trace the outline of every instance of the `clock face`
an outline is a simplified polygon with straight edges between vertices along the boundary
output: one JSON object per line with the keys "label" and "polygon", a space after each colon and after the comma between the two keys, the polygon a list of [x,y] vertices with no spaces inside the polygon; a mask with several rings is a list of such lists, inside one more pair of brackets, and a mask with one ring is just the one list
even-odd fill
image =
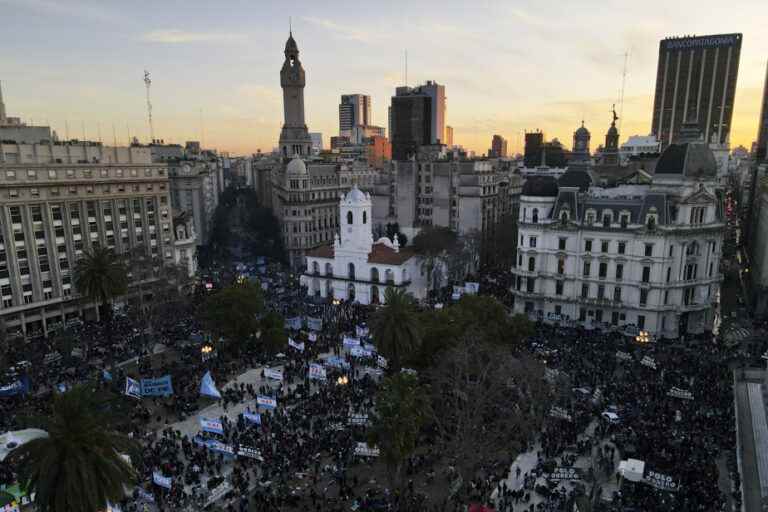
{"label": "clock face", "polygon": [[299,70],[295,67],[289,71],[289,78],[294,81],[298,81],[299,79]]}

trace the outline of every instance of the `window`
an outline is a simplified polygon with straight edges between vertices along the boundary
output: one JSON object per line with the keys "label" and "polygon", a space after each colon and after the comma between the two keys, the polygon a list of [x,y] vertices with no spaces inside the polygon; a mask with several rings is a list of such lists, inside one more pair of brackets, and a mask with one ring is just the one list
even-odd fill
{"label": "window", "polygon": [[350,280],[355,280],[355,267],[353,263],[349,263],[348,268],[348,276]]}
{"label": "window", "polygon": [[589,210],[586,215],[586,218],[587,224],[591,225],[595,223],[596,214],[594,210]]}
{"label": "window", "polygon": [[605,286],[601,284],[601,285],[598,286],[598,291],[597,298],[600,299],[604,299],[605,295]]}
{"label": "window", "polygon": [[641,289],[640,292],[640,305],[644,307],[647,303],[648,295],[648,289]]}
{"label": "window", "polygon": [[622,280],[623,278],[623,264],[618,264],[616,265],[616,269],[615,276],[616,280]]}
{"label": "window", "polygon": [[712,277],[713,273],[713,262],[711,262],[709,263],[708,276],[711,277]]}
{"label": "window", "polygon": [[529,239],[529,246],[532,248],[536,248],[537,246],[537,239],[535,236],[531,236]]}
{"label": "window", "polygon": [[630,216],[626,213],[622,213],[620,216],[620,222],[621,228],[627,228],[629,221]]}
{"label": "window", "polygon": [[707,207],[692,207],[690,214],[690,224],[696,225],[704,223]]}
{"label": "window", "polygon": [[648,244],[647,242],[645,245],[645,256],[648,257],[652,257],[653,253],[653,244]]}
{"label": "window", "polygon": [[567,239],[565,238],[560,238],[558,242],[558,249],[561,250],[566,250]]}
{"label": "window", "polygon": [[347,223],[348,225],[352,225],[353,223],[353,214],[350,210],[348,213],[347,211]]}
{"label": "window", "polygon": [[367,222],[367,212],[365,211],[363,211],[363,224],[366,224]]}
{"label": "window", "polygon": [[55,179],[57,178],[57,174],[56,170],[48,170],[48,178],[51,179]]}
{"label": "window", "polygon": [[603,279],[606,278],[607,274],[607,263],[603,262],[602,261],[599,265],[599,278]]}
{"label": "window", "polygon": [[667,270],[666,277],[666,282],[669,283],[671,279],[671,268],[670,266]]}
{"label": "window", "polygon": [[529,277],[528,277],[526,283],[526,291],[529,293],[534,293],[535,287],[535,278]]}
{"label": "window", "polygon": [[535,258],[533,257],[529,257],[528,264],[528,271],[533,272],[535,271]]}
{"label": "window", "polygon": [[642,330],[645,328],[645,316],[643,315],[638,315],[637,324],[638,328]]}
{"label": "window", "polygon": [[16,172],[13,170],[7,170],[6,173],[6,179],[10,180],[14,180],[16,177]]}
{"label": "window", "polygon": [[665,290],[663,298],[663,304],[666,305],[668,304],[669,294],[669,290]]}
{"label": "window", "polygon": [[614,288],[614,291],[613,300],[617,302],[621,302],[622,296],[622,288],[618,286]]}
{"label": "window", "polygon": [[601,244],[601,252],[603,253],[607,253],[609,250],[609,241],[602,241]]}
{"label": "window", "polygon": [[651,268],[648,266],[644,266],[642,272],[642,282],[647,284],[650,280],[650,272]]}
{"label": "window", "polygon": [[625,254],[626,250],[626,242],[618,242],[618,254]]}
{"label": "window", "polygon": [[558,295],[563,295],[564,282],[562,281],[556,281],[556,285],[555,294]]}
{"label": "window", "polygon": [[562,211],[561,214],[560,218],[561,224],[565,225],[567,224],[569,219],[569,215],[567,211]]}
{"label": "window", "polygon": [[674,253],[674,245],[670,245],[669,248],[669,257],[673,257]]}
{"label": "window", "polygon": [[603,310],[595,310],[595,321],[598,322],[602,322],[603,318]]}
{"label": "window", "polygon": [[585,252],[591,252],[592,250],[592,240],[586,240],[585,243]]}
{"label": "window", "polygon": [[694,305],[695,303],[695,287],[691,287],[683,289],[684,295],[684,305]]}
{"label": "window", "polygon": [[589,286],[588,284],[584,284],[582,285],[581,296],[583,298],[588,298],[589,294]]}
{"label": "window", "polygon": [[590,276],[591,268],[591,263],[589,262],[584,262],[583,267],[583,275],[584,277],[588,277]]}
{"label": "window", "polygon": [[612,218],[612,214],[608,213],[603,213],[603,227],[607,227],[606,228],[610,227]]}
{"label": "window", "polygon": [[532,223],[534,223],[534,224],[538,222],[538,209],[534,208],[532,211]]}
{"label": "window", "polygon": [[561,275],[564,274],[565,264],[565,258],[560,258],[558,259],[557,268],[557,273]]}
{"label": "window", "polygon": [[614,326],[618,325],[619,315],[619,313],[614,311],[611,315],[611,322]]}
{"label": "window", "polygon": [[586,321],[586,313],[587,313],[586,309],[582,308],[580,308],[579,311],[579,320],[582,321]]}

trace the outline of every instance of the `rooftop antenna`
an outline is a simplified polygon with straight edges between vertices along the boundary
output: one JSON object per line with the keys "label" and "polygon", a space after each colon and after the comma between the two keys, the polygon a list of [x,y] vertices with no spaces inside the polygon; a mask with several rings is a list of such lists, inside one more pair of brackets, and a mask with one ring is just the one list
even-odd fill
{"label": "rooftop antenna", "polygon": [[146,88],[146,95],[147,105],[148,119],[150,134],[150,142],[154,142],[154,135],[152,115],[152,107],[150,99],[150,89],[151,83],[150,74],[146,69],[144,72],[144,81]]}
{"label": "rooftop antenna", "polygon": [[292,19],[290,15],[289,17],[289,35],[293,36],[292,35]]}
{"label": "rooftop antenna", "polygon": [[68,142],[70,140],[69,133],[69,129],[68,120],[65,119],[65,137]]}
{"label": "rooftop antenna", "polygon": [[408,56],[407,49],[405,49],[404,53],[405,57],[404,66],[404,75],[405,85],[407,88],[408,82]]}
{"label": "rooftop antenna", "polygon": [[619,112],[619,124],[618,128],[620,134],[623,120],[623,112],[625,92],[626,79],[628,71],[628,63],[630,55],[630,50],[627,50],[624,54],[624,60],[622,76],[622,82],[619,99],[619,103],[620,107]]}
{"label": "rooftop antenna", "polygon": [[117,138],[115,124],[113,123],[112,122],[113,140],[114,147],[118,147]]}
{"label": "rooftop antenna", "polygon": [[97,133],[98,141],[101,145],[102,141],[101,130],[100,126],[100,122],[97,122]]}

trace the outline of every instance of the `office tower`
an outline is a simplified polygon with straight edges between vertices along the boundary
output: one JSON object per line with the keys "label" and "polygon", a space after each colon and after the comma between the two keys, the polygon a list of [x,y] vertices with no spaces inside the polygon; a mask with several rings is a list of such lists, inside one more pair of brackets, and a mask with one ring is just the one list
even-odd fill
{"label": "office tower", "polygon": [[305,123],[304,102],[305,72],[299,59],[299,51],[296,43],[290,33],[284,49],[285,59],[280,74],[281,86],[283,90],[284,114],[284,124],[281,131],[279,141],[280,151],[283,158],[288,159],[298,156],[311,155],[312,142]]}
{"label": "office tower", "polygon": [[351,132],[354,127],[358,125],[367,126],[372,123],[371,110],[371,100],[370,96],[361,94],[353,94],[349,95],[342,95],[339,107],[339,136],[351,136]]}
{"label": "office tower", "polygon": [[454,143],[454,136],[453,127],[451,126],[446,125],[445,130],[445,145],[449,147],[449,148],[453,147]]}
{"label": "office tower", "polygon": [[442,144],[445,139],[445,87],[429,80],[425,85],[412,88],[405,86],[396,88],[396,95],[392,97],[392,105],[390,109],[390,133],[393,149],[393,160],[404,160],[416,154],[420,145]]}
{"label": "office tower", "polygon": [[756,153],[757,162],[761,162],[768,159],[768,64],[766,67],[766,75],[763,93],[761,112],[759,120]]}
{"label": "office tower", "polygon": [[695,37],[669,38],[660,40],[652,126],[652,133],[661,143],[662,149],[677,140],[683,123],[696,123],[706,143],[727,144],[730,131],[742,39],[742,34],[730,34]]}
{"label": "office tower", "polygon": [[533,168],[542,164],[542,149],[544,142],[544,133],[537,130],[536,132],[525,132],[524,159],[524,166],[527,168]]}
{"label": "office tower", "polygon": [[492,139],[492,143],[488,155],[489,158],[507,158],[507,146],[508,144],[506,139],[499,135],[494,135]]}

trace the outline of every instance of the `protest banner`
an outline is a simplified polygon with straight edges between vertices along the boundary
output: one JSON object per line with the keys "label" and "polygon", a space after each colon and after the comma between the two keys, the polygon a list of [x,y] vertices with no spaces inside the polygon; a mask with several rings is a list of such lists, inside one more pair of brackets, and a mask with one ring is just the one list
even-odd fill
{"label": "protest banner", "polygon": [[363,426],[369,423],[368,415],[362,414],[351,414],[348,418],[348,424],[353,425],[358,425]]}
{"label": "protest banner", "polygon": [[367,443],[363,442],[357,442],[355,449],[355,455],[359,456],[372,457],[378,457],[380,454],[380,449],[377,447],[369,447]]}
{"label": "protest banner", "polygon": [[29,382],[27,377],[23,375],[23,377],[9,384],[0,387],[0,397],[11,396],[22,394],[26,394],[29,389]]}
{"label": "protest banner", "polygon": [[345,360],[337,356],[328,356],[324,361],[324,365],[327,366],[340,369],[347,369],[351,366]]}
{"label": "protest banner", "polygon": [[551,473],[544,475],[547,479],[556,481],[569,480],[581,480],[583,477],[582,471],[580,468],[570,467],[555,467]]}
{"label": "protest banner", "polygon": [[675,387],[672,387],[667,395],[671,397],[678,398],[686,400],[693,400],[693,396],[691,392],[687,390]]}
{"label": "protest banner", "polygon": [[293,330],[300,330],[302,326],[302,317],[293,317],[285,319],[285,328]]}
{"label": "protest banner", "polygon": [[173,391],[171,377],[169,374],[162,377],[153,379],[141,379],[141,396],[168,396],[173,395]]}
{"label": "protest banner", "polygon": [[209,371],[207,371],[201,380],[200,391],[201,396],[209,396],[214,398],[221,399],[221,394],[217,388]]}
{"label": "protest banner", "polygon": [[263,460],[260,451],[254,448],[244,446],[240,446],[237,451],[237,455],[240,456],[259,460]]}
{"label": "protest banner", "polygon": [[288,340],[288,345],[292,347],[300,352],[304,352],[305,346],[304,342],[297,342],[293,340],[293,339],[289,337]]}
{"label": "protest banner", "polygon": [[472,295],[477,295],[479,292],[479,288],[480,284],[476,282],[465,282],[464,288],[465,292],[466,293]]}
{"label": "protest banner", "polygon": [[243,412],[243,416],[245,420],[251,422],[251,423],[260,425],[261,423],[261,417],[259,413],[257,412],[252,412],[249,410],[247,410]]}
{"label": "protest banner", "polygon": [[654,358],[653,358],[649,356],[644,356],[640,362],[640,364],[654,370],[658,369],[657,368],[657,364]]}
{"label": "protest banner", "polygon": [[326,371],[320,364],[310,363],[308,371],[308,378],[312,380],[326,380],[327,376]]}
{"label": "protest banner", "polygon": [[630,353],[623,351],[617,351],[616,354],[616,358],[621,361],[631,361],[632,357]]}
{"label": "protest banner", "polygon": [[204,417],[200,417],[199,420],[202,431],[223,435],[224,433],[223,425],[220,419],[209,419]]}
{"label": "protest banner", "polygon": [[568,421],[572,421],[572,417],[566,410],[561,407],[553,406],[550,411],[550,416],[555,418],[562,419]]}
{"label": "protest banner", "polygon": [[349,348],[358,347],[361,345],[360,339],[356,338],[352,338],[344,335],[343,340],[343,345],[345,348]]}
{"label": "protest banner", "polygon": [[307,325],[309,330],[312,331],[321,331],[323,323],[321,318],[307,317]]}
{"label": "protest banner", "polygon": [[350,352],[351,356],[360,358],[365,357],[372,357],[373,355],[372,351],[366,349],[361,347],[351,347]]}
{"label": "protest banner", "polygon": [[125,395],[133,398],[140,399],[141,397],[141,387],[140,382],[136,380],[129,377],[126,377],[125,391]]}
{"label": "protest banner", "polygon": [[264,371],[265,378],[279,381],[283,381],[283,373],[282,369],[277,369],[265,368]]}
{"label": "protest banner", "polygon": [[663,491],[676,492],[680,490],[680,484],[674,480],[671,476],[650,470],[646,465],[644,476],[643,474],[643,482],[655,488]]}
{"label": "protest banner", "polygon": [[264,408],[271,409],[275,409],[277,406],[277,402],[276,398],[261,395],[257,395],[257,405]]}
{"label": "protest banner", "polygon": [[157,471],[153,471],[153,481],[156,485],[160,486],[170,490],[172,487],[172,478],[164,476],[161,472]]}

